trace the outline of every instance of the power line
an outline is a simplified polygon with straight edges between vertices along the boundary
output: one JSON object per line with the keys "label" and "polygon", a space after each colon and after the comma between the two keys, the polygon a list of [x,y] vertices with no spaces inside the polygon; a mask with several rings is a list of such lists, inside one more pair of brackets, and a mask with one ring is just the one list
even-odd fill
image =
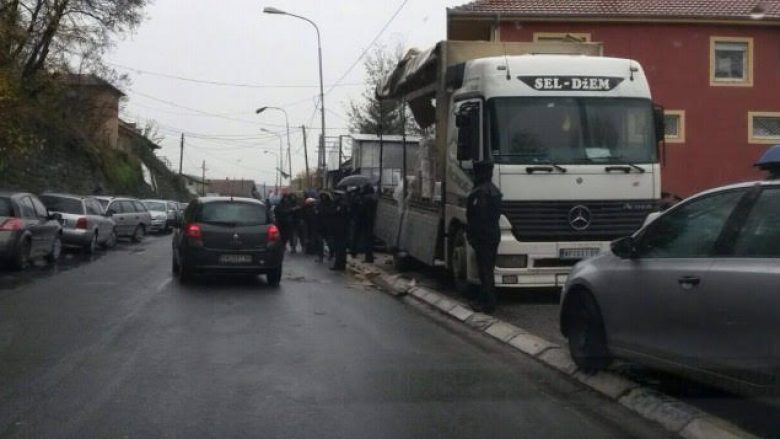
{"label": "power line", "polygon": [[330,94],[333,89],[340,84],[359,63],[368,52],[375,44],[381,36],[400,13],[409,0],[403,0],[392,16],[389,19],[374,38],[366,47],[355,61],[339,79],[332,85],[330,87],[326,93]]}
{"label": "power line", "polygon": [[[160,77],[187,82],[209,85],[245,88],[259,88],[263,89],[272,88],[316,88],[320,85],[292,85],[276,84],[278,85],[260,84],[236,83],[192,78],[158,72],[149,71],[126,66],[109,62],[105,63],[123,69],[141,74]],[[351,83],[337,84],[335,83],[328,86],[333,87],[359,86],[366,85],[363,83]]]}

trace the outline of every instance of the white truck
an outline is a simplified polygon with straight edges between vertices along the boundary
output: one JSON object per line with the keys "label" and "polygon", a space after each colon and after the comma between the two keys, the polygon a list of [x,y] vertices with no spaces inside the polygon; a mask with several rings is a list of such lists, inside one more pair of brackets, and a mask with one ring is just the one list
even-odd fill
{"label": "white truck", "polygon": [[380,196],[374,233],[388,245],[399,263],[410,257],[430,265],[446,266],[457,286],[462,289],[479,282],[473,252],[465,238],[466,217],[465,200],[472,186],[472,165],[477,159],[494,161],[494,182],[503,193],[500,242],[495,271],[495,284],[500,287],[562,287],[573,264],[607,249],[612,240],[633,233],[659,205],[661,185],[659,140],[663,139],[663,110],[654,106],[643,68],[634,60],[601,57],[602,45],[589,43],[506,43],[444,41],[424,53],[411,51],[377,89],[379,100],[406,101],[420,127],[432,127],[434,134],[423,149],[416,170],[405,169],[404,174],[417,176],[408,179],[401,196]]}

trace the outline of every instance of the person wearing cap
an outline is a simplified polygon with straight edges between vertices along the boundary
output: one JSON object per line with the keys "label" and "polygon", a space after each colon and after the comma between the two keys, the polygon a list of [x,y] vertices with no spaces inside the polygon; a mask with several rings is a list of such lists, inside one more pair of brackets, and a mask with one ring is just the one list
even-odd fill
{"label": "person wearing cap", "polygon": [[502,193],[492,182],[493,162],[480,161],[474,163],[474,186],[467,198],[466,214],[467,218],[467,240],[476,253],[476,262],[481,285],[472,306],[476,311],[489,313],[494,311],[496,306],[496,298],[494,278],[494,270],[497,252],[500,239],[500,229],[499,224]]}

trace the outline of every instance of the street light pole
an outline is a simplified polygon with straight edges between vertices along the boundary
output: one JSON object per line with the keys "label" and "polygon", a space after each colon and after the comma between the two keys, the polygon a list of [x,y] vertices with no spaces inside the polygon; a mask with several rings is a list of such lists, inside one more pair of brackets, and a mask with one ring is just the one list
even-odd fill
{"label": "street light pole", "polygon": [[[283,150],[283,143],[282,136],[277,133],[263,128],[261,131],[271,134],[276,135],[279,139],[279,165],[278,169],[280,177],[280,187],[283,183],[283,174],[284,170],[283,166],[282,159],[284,155]],[[291,174],[289,177],[292,182],[292,178]]]}
{"label": "street light pole", "polygon": [[280,111],[284,114],[286,123],[287,143],[288,148],[287,152],[288,162],[288,169],[291,180],[293,176],[292,171],[291,155],[290,136],[290,129],[288,113],[287,114],[286,110],[280,107],[269,106],[265,106],[257,109],[255,114],[259,114],[263,112],[267,109],[272,109]]}
{"label": "street light pole", "polygon": [[265,7],[262,12],[269,14],[286,15],[303,20],[311,24],[315,29],[317,36],[318,50],[320,97],[321,121],[322,134],[319,147],[320,163],[318,163],[322,177],[321,188],[324,188],[327,177],[325,173],[325,146],[326,126],[325,113],[324,90],[323,74],[322,51],[321,38],[320,31],[315,22],[305,17],[286,12],[273,7]]}

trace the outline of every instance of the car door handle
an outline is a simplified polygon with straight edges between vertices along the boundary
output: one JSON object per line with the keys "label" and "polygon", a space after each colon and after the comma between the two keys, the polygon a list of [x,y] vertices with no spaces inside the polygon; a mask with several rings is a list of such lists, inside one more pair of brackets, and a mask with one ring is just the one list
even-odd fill
{"label": "car door handle", "polygon": [[684,276],[678,279],[678,283],[685,289],[691,289],[696,286],[700,284],[701,280],[699,277],[693,276]]}

